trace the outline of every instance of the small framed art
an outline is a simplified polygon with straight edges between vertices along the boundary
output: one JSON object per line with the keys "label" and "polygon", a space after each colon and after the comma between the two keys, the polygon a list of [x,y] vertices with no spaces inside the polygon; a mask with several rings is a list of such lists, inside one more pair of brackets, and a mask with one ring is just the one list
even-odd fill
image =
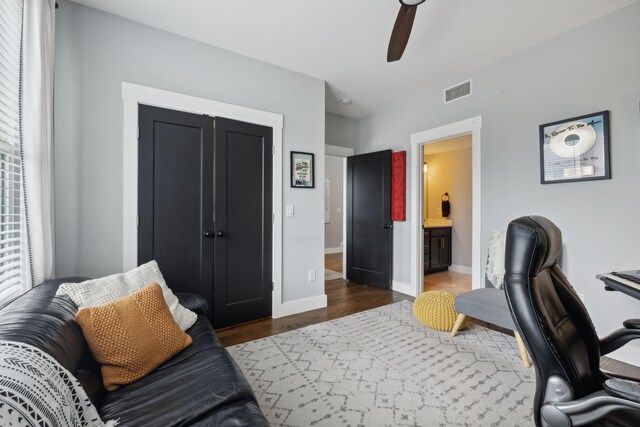
{"label": "small framed art", "polygon": [[296,188],[315,188],[314,175],[314,153],[296,152],[291,152],[291,187]]}
{"label": "small framed art", "polygon": [[545,124],[540,126],[540,160],[541,184],[594,180],[610,179],[609,114],[608,110]]}

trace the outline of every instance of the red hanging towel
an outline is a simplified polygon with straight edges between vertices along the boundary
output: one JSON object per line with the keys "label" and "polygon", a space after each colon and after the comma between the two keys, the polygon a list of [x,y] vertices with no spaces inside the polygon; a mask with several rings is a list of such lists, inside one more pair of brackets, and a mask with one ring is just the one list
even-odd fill
{"label": "red hanging towel", "polygon": [[391,191],[392,195],[391,206],[391,221],[406,221],[406,151],[392,153],[392,176]]}

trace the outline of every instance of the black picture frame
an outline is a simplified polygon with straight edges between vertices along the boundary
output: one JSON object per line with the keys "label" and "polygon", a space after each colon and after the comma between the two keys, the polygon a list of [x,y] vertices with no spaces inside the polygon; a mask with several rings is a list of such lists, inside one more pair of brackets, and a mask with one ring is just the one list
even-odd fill
{"label": "black picture frame", "polygon": [[314,154],[312,153],[292,151],[290,158],[290,186],[293,188],[307,188],[305,189],[315,188],[315,167]]}
{"label": "black picture frame", "polygon": [[597,112],[540,125],[539,130],[540,168],[540,184],[548,184],[611,179],[609,121],[609,110]]}

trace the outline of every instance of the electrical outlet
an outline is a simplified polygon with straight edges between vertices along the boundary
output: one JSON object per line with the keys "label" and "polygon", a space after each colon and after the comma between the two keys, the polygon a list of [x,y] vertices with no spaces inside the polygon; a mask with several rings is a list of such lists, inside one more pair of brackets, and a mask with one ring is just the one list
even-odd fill
{"label": "electrical outlet", "polygon": [[312,269],[308,271],[308,281],[310,282],[312,282],[316,281],[316,270],[314,269]]}

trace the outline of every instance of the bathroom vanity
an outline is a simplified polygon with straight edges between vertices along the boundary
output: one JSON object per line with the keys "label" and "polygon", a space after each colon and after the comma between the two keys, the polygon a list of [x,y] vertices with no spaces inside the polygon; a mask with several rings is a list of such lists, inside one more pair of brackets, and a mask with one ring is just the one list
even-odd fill
{"label": "bathroom vanity", "polygon": [[428,220],[425,223],[423,228],[424,232],[424,274],[432,273],[445,270],[451,265],[452,257],[452,227],[451,220],[442,220],[432,222]]}

